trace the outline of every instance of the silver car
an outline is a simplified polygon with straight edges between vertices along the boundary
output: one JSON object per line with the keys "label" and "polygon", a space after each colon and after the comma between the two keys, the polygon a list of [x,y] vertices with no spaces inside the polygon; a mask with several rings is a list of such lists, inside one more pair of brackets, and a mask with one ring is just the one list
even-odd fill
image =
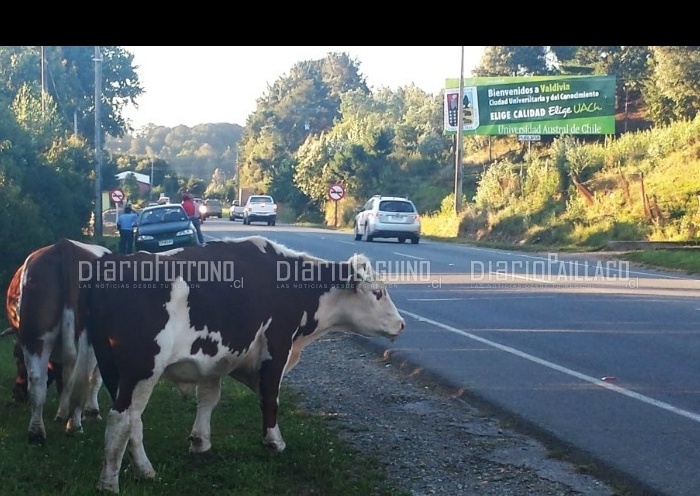
{"label": "silver car", "polygon": [[421,230],[420,217],[414,204],[406,198],[375,195],[367,201],[365,205],[359,209],[354,222],[355,241],[363,240],[370,242],[377,238],[397,238],[401,244],[410,238],[412,244],[419,243]]}

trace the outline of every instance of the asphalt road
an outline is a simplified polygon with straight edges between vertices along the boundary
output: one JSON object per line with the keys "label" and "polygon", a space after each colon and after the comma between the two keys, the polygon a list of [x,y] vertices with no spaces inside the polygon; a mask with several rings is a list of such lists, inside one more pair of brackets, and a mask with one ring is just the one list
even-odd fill
{"label": "asphalt road", "polygon": [[631,494],[700,495],[700,364],[700,339],[697,322],[700,309],[700,279],[680,274],[642,269],[624,262],[587,255],[520,253],[425,241],[417,245],[399,244],[393,240],[355,242],[351,233],[280,225],[270,227],[216,219],[206,222],[203,229],[207,240],[262,234],[293,248],[333,260],[342,260],[359,251],[371,257],[376,271],[390,283],[390,294],[407,322],[407,331],[393,343],[379,339],[369,340],[368,345],[382,347],[390,351],[393,361],[402,360],[416,365],[416,371],[436,375],[455,388],[455,392],[480,400],[538,434],[594,459],[597,469],[627,483]]}

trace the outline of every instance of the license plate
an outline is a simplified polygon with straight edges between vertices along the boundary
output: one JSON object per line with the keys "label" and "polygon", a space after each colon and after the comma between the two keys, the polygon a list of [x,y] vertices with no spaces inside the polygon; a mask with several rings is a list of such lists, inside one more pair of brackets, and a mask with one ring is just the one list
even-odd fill
{"label": "license plate", "polygon": [[389,221],[392,222],[404,222],[404,218],[400,216],[389,216]]}
{"label": "license plate", "polygon": [[168,240],[163,240],[159,241],[159,246],[166,246],[174,244],[172,239],[166,239]]}

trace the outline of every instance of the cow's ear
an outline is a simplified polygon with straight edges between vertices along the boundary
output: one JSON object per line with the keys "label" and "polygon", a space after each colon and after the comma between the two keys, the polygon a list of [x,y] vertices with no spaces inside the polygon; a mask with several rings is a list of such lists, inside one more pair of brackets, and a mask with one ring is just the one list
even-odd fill
{"label": "cow's ear", "polygon": [[359,283],[372,281],[372,270],[370,261],[366,256],[359,254],[355,254],[348,259],[348,263],[350,272],[350,276],[348,282],[351,286],[353,290],[357,291],[357,284]]}

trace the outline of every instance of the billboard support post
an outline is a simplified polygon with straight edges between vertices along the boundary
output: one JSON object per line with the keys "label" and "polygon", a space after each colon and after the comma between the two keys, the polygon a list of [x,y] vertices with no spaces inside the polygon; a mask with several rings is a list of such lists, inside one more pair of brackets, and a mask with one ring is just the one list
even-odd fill
{"label": "billboard support post", "polygon": [[455,166],[455,175],[454,204],[455,214],[459,214],[462,208],[462,197],[463,145],[463,121],[464,107],[463,103],[464,91],[464,46],[461,46],[461,53],[460,78],[459,83],[457,125],[458,131],[456,141]]}

